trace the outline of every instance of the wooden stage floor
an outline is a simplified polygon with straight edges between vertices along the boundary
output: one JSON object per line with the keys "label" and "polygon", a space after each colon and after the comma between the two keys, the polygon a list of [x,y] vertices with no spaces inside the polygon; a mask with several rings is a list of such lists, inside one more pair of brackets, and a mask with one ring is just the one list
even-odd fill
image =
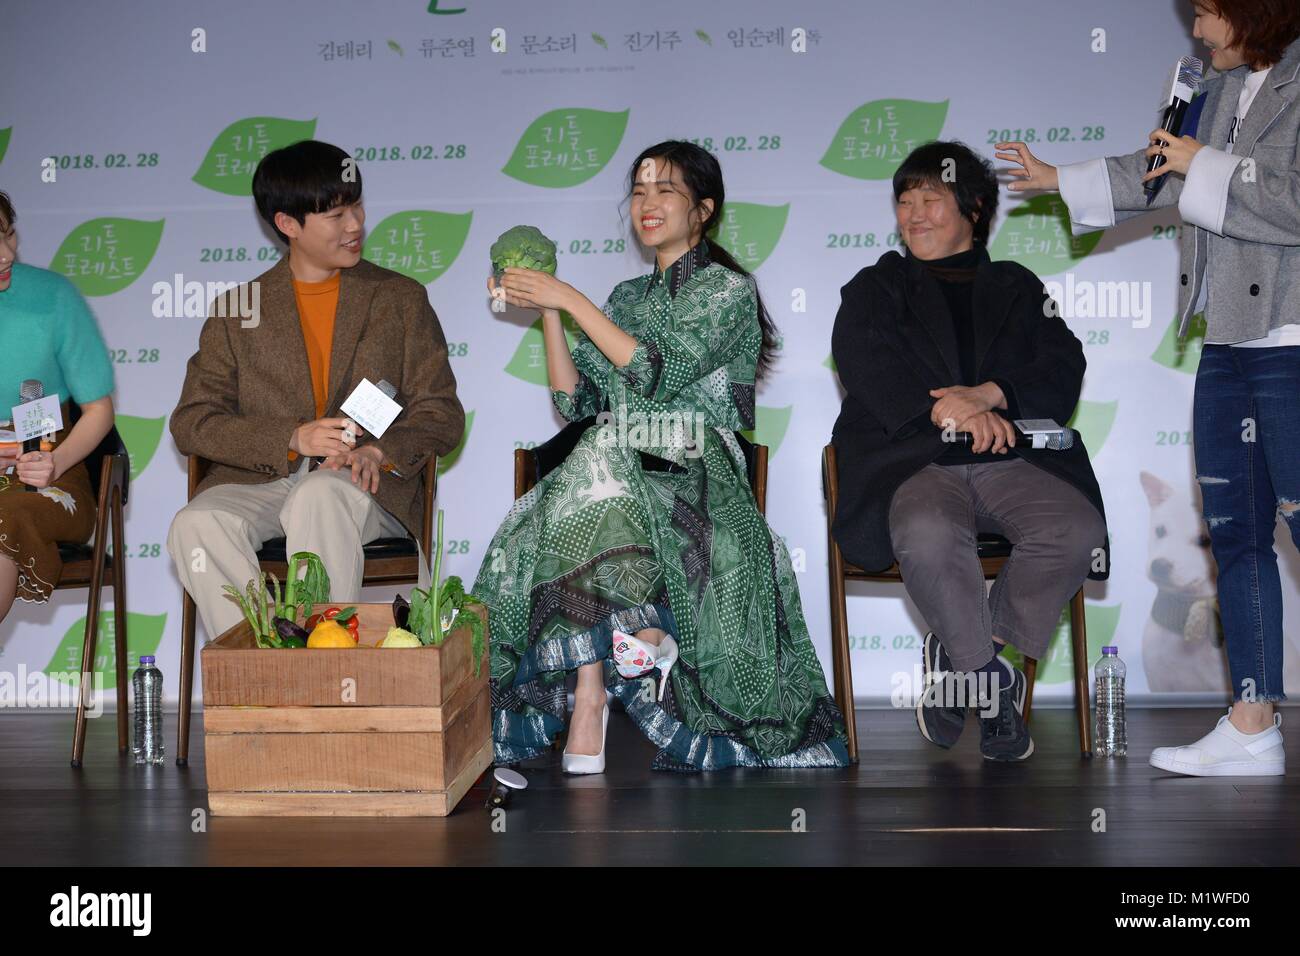
{"label": "wooden stage floor", "polygon": [[[349,865],[484,866],[557,865],[973,865],[1198,866],[1297,865],[1300,859],[1300,719],[1286,732],[1290,767],[1285,778],[1181,778],[1152,769],[1145,761],[1152,747],[1189,742],[1209,731],[1221,710],[1139,710],[1129,714],[1130,757],[1120,760],[1080,760],[1072,711],[1038,708],[1034,715],[1036,753],[1024,764],[996,765],[981,759],[973,722],[954,751],[942,751],[921,739],[910,711],[859,710],[860,765],[846,770],[742,771],[684,775],[649,771],[653,749],[620,713],[610,714],[608,771],[597,777],[564,777],[557,755],[525,766],[531,787],[515,797],[504,818],[506,832],[494,832],[482,781],[446,819],[366,819],[206,818],[206,831],[194,832],[195,810],[207,811],[200,712],[196,712],[190,767],[177,768],[172,758],[174,714],[167,714],[167,765],[139,768],[117,754],[112,715],[90,721],[84,768],[69,767],[73,719],[65,713],[0,712],[0,865]],[[1094,832],[1101,811],[1106,832]]]}

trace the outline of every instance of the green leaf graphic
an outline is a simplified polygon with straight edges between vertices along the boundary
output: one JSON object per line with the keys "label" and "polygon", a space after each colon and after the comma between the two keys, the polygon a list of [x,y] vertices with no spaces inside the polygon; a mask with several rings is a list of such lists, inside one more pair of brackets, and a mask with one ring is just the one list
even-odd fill
{"label": "green leaf graphic", "polygon": [[3,162],[9,143],[11,135],[12,127],[0,129],[0,162]]}
{"label": "green leaf graphic", "polygon": [[[1036,681],[1046,684],[1062,683],[1073,679],[1073,667],[1068,606],[1063,612],[1051,639],[1045,657],[1038,662]],[[1093,666],[1100,657],[1102,647],[1112,644],[1122,605],[1097,605],[1085,601],[1085,615],[1087,636],[1088,666]],[[1002,656],[1016,667],[1024,670],[1024,657],[1017,649],[1009,647]]]}
{"label": "green leaf graphic", "polygon": [[364,255],[369,261],[402,274],[426,285],[438,278],[452,265],[463,247],[469,231],[473,213],[454,214],[424,210],[409,210],[388,216],[369,232],[364,243]]}
{"label": "green leaf graphic", "polygon": [[[79,686],[86,620],[84,615],[71,625],[55,650],[44,670],[47,675],[71,686]],[[165,631],[167,614],[147,615],[130,612],[127,616],[127,662],[128,676],[139,664],[139,655],[155,654]],[[94,668],[102,677],[104,690],[116,690],[115,611],[101,611],[98,623],[98,635]]]}
{"label": "green leaf graphic", "polygon": [[890,179],[904,158],[916,147],[937,138],[941,132],[948,112],[949,101],[929,102],[906,99],[882,99],[865,103],[856,109],[843,121],[821,160],[821,165],[834,172],[864,180]]}
{"label": "green leaf graphic", "polygon": [[591,35],[593,41],[603,48],[608,49],[608,44],[604,37],[599,34],[593,32]]}
{"label": "green leaf graphic", "polygon": [[695,32],[696,36],[702,41],[711,46],[712,42],[711,37],[703,29],[697,29]]}
{"label": "green leaf graphic", "polygon": [[152,221],[107,217],[90,220],[74,228],[62,242],[50,265],[51,270],[67,276],[85,296],[109,295],[127,287],[144,272],[156,252],[164,226],[164,220]]}
{"label": "green leaf graphic", "polygon": [[404,52],[401,46],[396,41],[389,39],[387,43],[388,48],[395,52],[400,56],[404,56]]}
{"label": "green leaf graphic", "polygon": [[[528,383],[549,387],[549,377],[546,366],[544,339],[542,328],[542,319],[540,315],[525,333],[519,345],[505,368],[506,372]],[[561,312],[568,347],[572,349],[576,341],[576,324],[568,313]]]}
{"label": "green leaf graphic", "polygon": [[990,259],[999,260],[1014,260],[1040,276],[1053,275],[1074,267],[1096,248],[1102,235],[1100,230],[1073,237],[1070,232],[1067,207],[1058,195],[1040,195],[1026,201],[1014,208],[998,231],[989,248]]}
{"label": "green leaf graphic", "polygon": [[1079,432],[1091,458],[1096,458],[1113,425],[1116,416],[1118,401],[1102,402],[1080,401],[1074,414],[1067,425]]}
{"label": "green leaf graphic", "polygon": [[138,479],[150,462],[158,446],[166,420],[166,416],[152,419],[125,415],[117,415],[115,421],[118,432],[127,448],[130,462],[130,479],[133,483]]}
{"label": "green leaf graphic", "polygon": [[762,444],[769,446],[769,458],[774,458],[786,434],[794,406],[774,407],[757,406],[755,414],[756,428],[742,432],[748,440],[755,444]]}
{"label": "green leaf graphic", "polygon": [[1180,342],[1177,336],[1179,320],[1176,315],[1168,326],[1157,348],[1151,356],[1152,360],[1170,369],[1191,374],[1196,374],[1207,325],[1204,313],[1197,313],[1191,318],[1186,339]]}
{"label": "green leaf graphic", "polygon": [[253,171],[262,157],[271,151],[313,137],[316,125],[316,119],[301,121],[264,116],[245,118],[230,124],[213,141],[203,161],[192,178],[195,183],[218,192],[233,196],[250,196]]}
{"label": "green leaf graphic", "polygon": [[722,215],[708,235],[709,239],[720,244],[748,271],[755,271],[773,252],[782,235],[789,213],[789,204],[773,206],[741,202],[728,202],[724,206]]}
{"label": "green leaf graphic", "polygon": [[466,415],[465,426],[460,440],[454,449],[446,456],[438,460],[437,470],[439,475],[443,474],[457,463],[466,444],[472,428],[475,415],[475,411],[468,411]]}
{"label": "green leaf graphic", "polygon": [[581,108],[552,110],[537,118],[523,133],[502,172],[525,183],[548,188],[564,188],[581,184],[599,173],[613,157],[621,142],[630,111],[610,112]]}
{"label": "green leaf graphic", "polygon": [[826,359],[823,363],[823,365],[838,375],[838,371],[832,355],[828,355]]}

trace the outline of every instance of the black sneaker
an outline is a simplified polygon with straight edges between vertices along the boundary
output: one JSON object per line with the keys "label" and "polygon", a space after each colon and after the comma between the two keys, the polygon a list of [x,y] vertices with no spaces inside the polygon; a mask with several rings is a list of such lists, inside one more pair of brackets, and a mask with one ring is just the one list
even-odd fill
{"label": "black sneaker", "polygon": [[951,748],[960,737],[966,717],[966,706],[957,706],[956,686],[952,664],[936,635],[931,631],[926,634],[923,644],[923,662],[922,685],[916,708],[918,727],[926,739],[944,748]]}
{"label": "black sneaker", "polygon": [[[981,692],[978,712],[981,734],[980,748],[985,759],[1000,761],[1014,761],[1026,759],[1033,751],[1033,742],[1023,718],[1023,709],[1027,691],[1027,682],[1023,673],[1005,660],[997,658],[1005,672],[999,676],[996,687],[987,688],[991,699],[985,699],[985,694]],[[994,710],[991,716],[985,716],[990,710]]]}

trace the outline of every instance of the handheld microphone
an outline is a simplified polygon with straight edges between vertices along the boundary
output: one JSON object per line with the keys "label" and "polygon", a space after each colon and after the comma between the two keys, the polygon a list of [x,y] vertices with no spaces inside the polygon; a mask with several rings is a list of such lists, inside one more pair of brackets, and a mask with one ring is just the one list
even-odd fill
{"label": "handheld microphone", "polygon": [[1035,449],[1067,450],[1075,446],[1076,432],[1068,427],[1058,425],[1054,420],[1046,419],[1021,420],[1013,421],[1018,430],[1031,439],[1031,447]]}
{"label": "handheld microphone", "polygon": [[[23,404],[40,399],[44,397],[44,390],[42,380],[23,380],[20,386],[19,404]],[[39,435],[25,440],[22,444],[22,454],[34,451],[39,451],[41,446],[41,439]],[[33,486],[24,483],[24,491],[33,492],[39,490]]]}
{"label": "handheld microphone", "polygon": [[[356,441],[356,423],[349,417],[342,436],[344,442],[354,446]],[[375,387],[390,399],[396,400],[397,388],[386,380],[380,380]],[[314,470],[323,463],[324,458],[316,457],[308,469]]]}
{"label": "handheld microphone", "polygon": [[[1201,84],[1203,75],[1203,62],[1195,56],[1183,56],[1177,63],[1172,73],[1170,87],[1161,127],[1165,131],[1175,135],[1180,135],[1189,106]],[[1164,175],[1143,184],[1148,206],[1154,201],[1168,176]],[[1148,160],[1147,173],[1151,172],[1166,164],[1166,159],[1163,154],[1156,154]]]}

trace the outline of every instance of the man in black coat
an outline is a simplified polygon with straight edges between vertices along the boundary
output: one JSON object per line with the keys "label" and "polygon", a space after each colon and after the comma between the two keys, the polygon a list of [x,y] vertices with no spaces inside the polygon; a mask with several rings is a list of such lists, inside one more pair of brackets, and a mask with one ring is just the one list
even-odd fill
{"label": "man in black coat", "polygon": [[[834,431],[840,493],[832,531],[847,561],[871,571],[898,562],[910,595],[931,628],[924,645],[926,687],[918,704],[918,724],[928,740],[951,747],[965,722],[961,676],[981,709],[981,750],[991,760],[1024,760],[1034,747],[1022,720],[1025,676],[997,654],[1008,642],[1034,659],[1044,655],[1062,608],[1086,577],[1106,578],[1109,556],[1102,498],[1085,449],[1078,437],[1068,450],[1032,449],[1011,423],[1017,419],[1069,420],[1077,404],[1086,363],[1081,348],[1036,275],[1014,262],[991,262],[985,247],[999,192],[991,166],[960,143],[930,143],[905,159],[894,179],[896,209],[907,256],[891,251],[845,284],[833,334],[833,357],[846,394]],[[1014,545],[1006,566],[987,596],[974,541],[982,531],[1003,534]]]}

